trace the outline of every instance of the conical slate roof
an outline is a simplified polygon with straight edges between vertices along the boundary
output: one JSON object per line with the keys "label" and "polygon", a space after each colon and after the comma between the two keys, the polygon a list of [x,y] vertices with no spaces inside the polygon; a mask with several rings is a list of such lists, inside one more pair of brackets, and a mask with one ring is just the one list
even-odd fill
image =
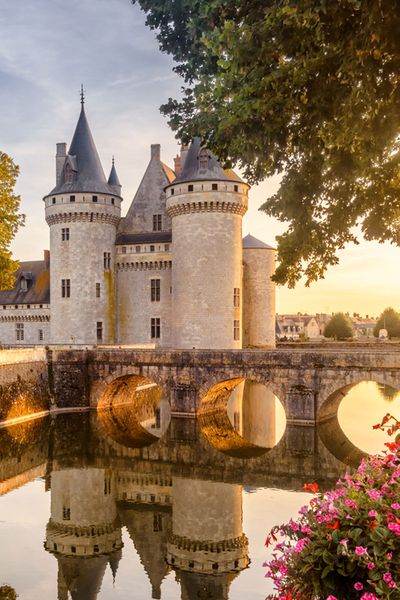
{"label": "conical slate roof", "polygon": [[[208,150],[202,148],[201,139],[197,137],[193,139],[193,140],[190,146],[181,172],[173,182],[173,184],[190,181],[203,180],[208,180],[237,181],[241,182],[242,180],[231,170],[224,171],[215,155]],[[199,158],[200,153],[202,150],[208,154],[208,163],[207,167],[203,167]]]}
{"label": "conical slate roof", "polygon": [[75,174],[74,181],[70,182],[65,182],[62,174],[61,180],[53,190],[49,194],[61,193],[80,192],[115,194],[115,190],[111,188],[107,182],[85,113],[83,102],[79,118],[66,160],[74,159],[69,163],[74,165]]}
{"label": "conical slate roof", "polygon": [[112,186],[121,186],[115,167],[114,161],[113,159],[112,166],[108,180],[108,184]]}
{"label": "conical slate roof", "polygon": [[269,249],[276,250],[273,247],[265,243],[260,240],[249,234],[248,235],[244,237],[242,241],[242,245],[243,249]]}

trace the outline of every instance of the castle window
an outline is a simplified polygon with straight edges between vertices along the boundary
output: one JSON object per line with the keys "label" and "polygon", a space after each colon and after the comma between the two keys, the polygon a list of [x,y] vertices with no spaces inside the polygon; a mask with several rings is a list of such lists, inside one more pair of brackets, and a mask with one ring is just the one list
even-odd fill
{"label": "castle window", "polygon": [[234,336],[233,336],[235,341],[238,341],[240,338],[240,321],[238,320],[234,320],[234,326],[233,330]]}
{"label": "castle window", "polygon": [[115,203],[115,202],[114,198],[111,198],[111,204],[114,205]]}
{"label": "castle window", "polygon": [[154,339],[159,339],[160,337],[160,318],[151,318],[151,338]]}
{"label": "castle window", "polygon": [[20,281],[20,291],[23,292],[27,292],[28,288],[28,283],[24,276],[22,277]]}
{"label": "castle window", "polygon": [[167,252],[169,251],[169,244],[165,244],[164,247],[164,251]]}
{"label": "castle window", "polygon": [[70,279],[62,279],[61,282],[61,294],[62,298],[69,298],[70,296]]}
{"label": "castle window", "polygon": [[234,185],[234,192],[238,192],[238,185]]}
{"label": "castle window", "polygon": [[71,546],[71,553],[76,553],[76,547],[75,546]]}
{"label": "castle window", "polygon": [[218,184],[214,183],[212,185],[212,190],[214,191],[218,190]]}
{"label": "castle window", "polygon": [[52,199],[52,204],[55,204],[56,203],[56,199],[54,196]]}
{"label": "castle window", "polygon": [[153,216],[153,231],[161,231],[162,229],[162,215],[160,214],[156,214],[154,215]]}
{"label": "castle window", "polygon": [[199,169],[203,170],[207,170],[208,169],[209,161],[209,156],[207,150],[203,148],[200,152],[199,156],[198,157]]}
{"label": "castle window", "polygon": [[103,340],[103,323],[101,322],[97,322],[96,325],[96,334],[97,340],[98,342]]}
{"label": "castle window", "polygon": [[109,252],[104,252],[103,258],[104,264],[104,269],[106,270],[110,270],[111,266],[111,253]]}
{"label": "castle window", "polygon": [[70,237],[70,229],[68,228],[62,228],[61,234],[62,233],[61,237],[62,241],[69,241]]}
{"label": "castle window", "polygon": [[151,279],[151,301],[160,301],[160,279]]}
{"label": "castle window", "polygon": [[192,192],[194,191],[194,187],[191,183],[189,186],[188,184],[188,192]]}
{"label": "castle window", "polygon": [[70,508],[68,507],[63,507],[63,520],[70,520]]}
{"label": "castle window", "polygon": [[122,251],[123,254],[126,254],[126,247],[122,247],[121,251]]}
{"label": "castle window", "polygon": [[96,283],[96,298],[100,298],[101,288],[100,283]]}
{"label": "castle window", "polygon": [[75,195],[71,195],[69,199],[71,203],[74,203],[75,201]]}
{"label": "castle window", "polygon": [[75,174],[73,170],[70,165],[71,164],[66,164],[64,172],[64,182],[67,183],[71,183],[73,182],[75,178]]}
{"label": "castle window", "polygon": [[39,341],[43,341],[43,329],[39,329],[38,332],[38,337]]}
{"label": "castle window", "polygon": [[150,245],[150,252],[154,252],[155,250],[155,246],[154,245]]}
{"label": "castle window", "polygon": [[141,251],[141,246],[136,246],[135,251],[136,249],[136,253],[140,253]]}
{"label": "castle window", "polygon": [[173,187],[171,190],[171,195],[174,195],[175,190]]}
{"label": "castle window", "polygon": [[240,288],[234,288],[234,295],[233,299],[234,307],[240,307]]}
{"label": "castle window", "polygon": [[23,341],[24,339],[24,324],[22,323],[16,323],[16,340],[19,341]]}
{"label": "castle window", "polygon": [[98,553],[99,551],[99,547],[98,545],[94,545],[93,549],[94,553]]}
{"label": "castle window", "polygon": [[94,202],[98,202],[98,197],[97,195],[93,195],[92,197],[92,201]]}

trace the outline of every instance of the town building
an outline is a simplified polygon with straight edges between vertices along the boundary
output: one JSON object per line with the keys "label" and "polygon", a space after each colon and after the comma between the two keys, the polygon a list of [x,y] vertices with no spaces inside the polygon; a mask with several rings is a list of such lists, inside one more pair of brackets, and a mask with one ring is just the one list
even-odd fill
{"label": "town building", "polygon": [[212,348],[273,347],[275,342],[275,288],[271,279],[275,266],[275,249],[250,235],[242,239],[242,219],[247,210],[249,185],[231,170],[223,169],[215,156],[196,139],[177,156],[173,170],[161,161],[159,144],[152,145],[149,164],[125,217],[121,216],[121,186],[113,160],[108,180],[105,176],[89,126],[82,97],[80,116],[68,152],[66,143],[57,143],[55,186],[44,197],[45,217],[50,230],[50,253],[46,252],[44,260],[19,264],[14,290],[0,291],[0,344],[56,344],[67,345],[124,344],[153,345],[166,348]]}

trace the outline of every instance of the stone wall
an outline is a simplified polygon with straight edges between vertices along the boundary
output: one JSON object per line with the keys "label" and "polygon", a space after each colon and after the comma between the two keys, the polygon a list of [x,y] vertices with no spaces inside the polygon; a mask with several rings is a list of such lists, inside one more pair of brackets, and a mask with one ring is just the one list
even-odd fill
{"label": "stone wall", "polygon": [[18,418],[30,414],[41,412],[50,409],[50,399],[48,385],[48,378],[45,349],[38,348],[26,349],[20,349],[0,350],[0,422],[5,420]]}

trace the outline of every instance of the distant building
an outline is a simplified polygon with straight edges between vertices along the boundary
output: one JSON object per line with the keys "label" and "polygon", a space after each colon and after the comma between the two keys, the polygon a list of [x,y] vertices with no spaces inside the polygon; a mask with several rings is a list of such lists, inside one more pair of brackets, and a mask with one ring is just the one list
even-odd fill
{"label": "distant building", "polygon": [[47,252],[44,260],[21,263],[14,290],[0,292],[0,344],[134,344],[181,348],[224,348],[239,349],[244,346],[271,347],[275,345],[275,288],[271,278],[275,268],[275,249],[250,235],[242,239],[242,219],[247,210],[249,185],[231,170],[224,170],[215,156],[196,139],[176,157],[174,171],[161,161],[159,144],[151,145],[151,158],[137,192],[125,217],[121,217],[121,187],[114,162],[107,180],[88,124],[82,98],[82,108],[69,150],[65,143],[57,143],[55,187],[44,197],[46,220],[50,229],[50,256]]}
{"label": "distant building", "polygon": [[[283,341],[287,340],[292,341],[302,339],[308,339],[312,340],[323,339],[326,326],[334,314],[318,313],[315,315],[304,315],[299,313],[295,315],[277,315],[276,322],[276,335],[278,340]],[[362,317],[355,313],[353,317],[349,316],[353,324],[356,338],[364,338],[373,337],[373,330],[378,320],[368,317],[370,316]]]}

